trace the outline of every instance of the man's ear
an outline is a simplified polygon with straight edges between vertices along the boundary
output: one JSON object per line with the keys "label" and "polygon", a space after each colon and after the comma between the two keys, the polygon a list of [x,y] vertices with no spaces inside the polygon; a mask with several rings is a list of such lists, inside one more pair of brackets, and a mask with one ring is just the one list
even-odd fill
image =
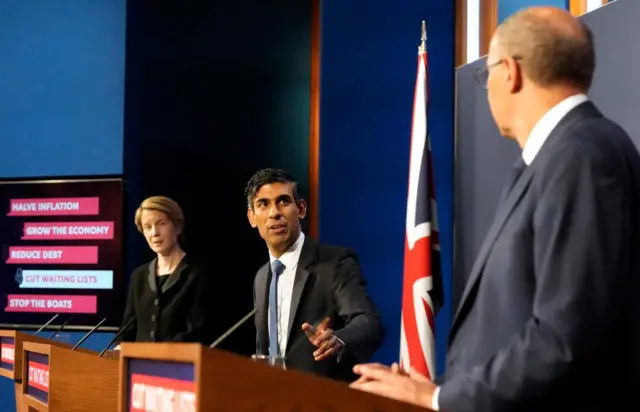
{"label": "man's ear", "polygon": [[251,227],[255,228],[257,227],[257,223],[255,221],[255,215],[253,209],[250,207],[248,207],[247,210],[247,217],[251,226]]}
{"label": "man's ear", "polygon": [[306,216],[307,210],[307,205],[304,199],[301,199],[298,203],[297,205],[299,210],[299,218],[302,219]]}
{"label": "man's ear", "polygon": [[514,58],[510,57],[505,57],[503,64],[505,67],[505,73],[506,79],[510,86],[510,92],[513,94],[519,92],[522,87],[523,73],[522,68]]}

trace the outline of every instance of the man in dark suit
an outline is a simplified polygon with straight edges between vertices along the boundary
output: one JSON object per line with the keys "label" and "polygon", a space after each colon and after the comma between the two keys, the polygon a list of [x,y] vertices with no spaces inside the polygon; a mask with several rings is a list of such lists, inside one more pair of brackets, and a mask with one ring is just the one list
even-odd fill
{"label": "man in dark suit", "polygon": [[319,243],[303,234],[299,223],[306,215],[306,202],[299,198],[297,184],[290,174],[278,169],[264,169],[257,172],[248,182],[245,194],[248,204],[248,218],[252,227],[257,228],[268,247],[270,260],[257,272],[254,284],[254,304],[257,309],[255,320],[257,332],[257,353],[275,356],[285,356],[287,367],[313,373],[334,379],[351,381],[355,378],[352,369],[356,363],[368,360],[381,344],[384,334],[378,311],[367,293],[364,279],[355,253],[348,249]]}
{"label": "man in dark suit", "polygon": [[640,366],[639,258],[640,214],[640,157],[628,135],[613,122],[604,117],[585,95],[591,84],[595,63],[592,35],[586,26],[564,10],[545,7],[524,10],[507,19],[498,29],[491,42],[485,70],[479,75],[487,89],[492,114],[502,134],[517,141],[523,150],[505,190],[496,215],[477,257],[450,331],[445,381],[439,386],[414,373],[377,365],[359,365],[354,369],[363,376],[352,387],[429,407],[449,411],[538,411],[547,408],[562,410],[613,410],[625,403],[636,402],[635,394]]}

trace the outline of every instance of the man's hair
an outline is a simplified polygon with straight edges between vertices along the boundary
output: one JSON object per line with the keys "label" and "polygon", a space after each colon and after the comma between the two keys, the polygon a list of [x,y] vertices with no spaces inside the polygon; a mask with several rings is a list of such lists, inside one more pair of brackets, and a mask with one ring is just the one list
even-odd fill
{"label": "man's hair", "polygon": [[507,18],[499,27],[496,32],[501,52],[518,60],[525,74],[534,82],[541,86],[549,86],[566,83],[586,91],[590,88],[595,68],[595,56],[593,36],[587,25],[576,18],[575,25],[564,24],[555,21],[551,18],[525,9]]}
{"label": "man's hair", "polygon": [[251,177],[246,186],[245,191],[245,197],[247,201],[248,207],[253,208],[253,204],[256,194],[264,185],[276,183],[291,183],[293,187],[293,197],[296,204],[299,202],[298,185],[293,176],[285,170],[273,168],[266,168],[258,171]]}

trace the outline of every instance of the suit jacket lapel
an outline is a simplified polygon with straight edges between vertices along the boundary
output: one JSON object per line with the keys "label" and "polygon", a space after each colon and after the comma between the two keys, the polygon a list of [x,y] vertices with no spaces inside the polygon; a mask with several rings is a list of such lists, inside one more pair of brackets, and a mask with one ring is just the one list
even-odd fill
{"label": "suit jacket lapel", "polygon": [[[288,325],[288,334],[287,347],[292,343],[292,337],[297,333],[292,333],[296,316],[298,311],[302,295],[310,274],[308,267],[313,263],[315,256],[317,243],[312,239],[306,237],[303,245],[297,267],[291,298],[291,302]],[[296,325],[296,327],[300,327],[302,325]]]}
{"label": "suit jacket lapel", "polygon": [[[181,261],[174,272],[172,273],[162,287],[161,292],[164,293],[178,282],[180,278],[182,271],[188,266],[187,261],[185,255]],[[148,272],[148,283],[150,288],[153,293],[158,294],[156,281],[157,269],[157,258],[155,258],[149,263]]]}
{"label": "suit jacket lapel", "polygon": [[[466,306],[472,303],[468,302],[472,290],[480,279],[490,251],[507,219],[519,201],[529,185],[534,173],[536,162],[534,158],[534,162],[525,169],[517,182],[499,209],[479,252],[471,272],[454,318],[448,343],[452,342],[458,327],[463,319],[462,315]],[[574,123],[578,120],[595,116],[601,116],[596,107],[590,102],[586,102],[581,104],[568,113],[553,130],[538,154],[536,159],[544,155],[545,150],[552,146],[559,137]]]}
{"label": "suit jacket lapel", "polygon": [[525,169],[517,182],[499,209],[479,252],[466,285],[456,313],[452,327],[452,333],[460,320],[460,315],[473,288],[479,280],[490,251],[498,236],[504,224],[519,201],[527,188],[533,175],[533,168],[530,166]]}
{"label": "suit jacket lapel", "polygon": [[186,261],[186,257],[184,257],[177,267],[162,286],[161,290],[163,294],[164,293],[178,282],[181,276],[181,273],[186,269],[188,265]]}
{"label": "suit jacket lapel", "polygon": [[148,283],[151,290],[154,294],[157,294],[156,273],[157,262],[157,258],[155,258],[149,263],[148,270]]}
{"label": "suit jacket lapel", "polygon": [[310,273],[305,269],[299,266],[298,267],[292,292],[290,310],[288,324],[288,339],[287,346],[291,341],[291,337],[295,334],[291,332],[294,325],[294,320],[296,316],[300,302],[302,294]]}
{"label": "suit jacket lapel", "polygon": [[259,343],[259,349],[265,353],[269,345],[268,326],[268,287],[271,275],[270,265],[267,263],[261,267],[257,274],[255,291],[256,295],[255,297],[256,319],[256,325]]}

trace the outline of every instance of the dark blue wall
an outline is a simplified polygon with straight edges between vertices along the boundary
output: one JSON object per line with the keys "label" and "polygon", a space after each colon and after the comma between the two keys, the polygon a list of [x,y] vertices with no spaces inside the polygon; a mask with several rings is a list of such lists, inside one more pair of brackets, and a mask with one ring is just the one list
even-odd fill
{"label": "dark blue wall", "polygon": [[[322,241],[354,247],[358,252],[371,293],[382,312],[388,338],[375,358],[388,363],[398,360],[405,223],[411,123],[421,21],[427,20],[428,35],[430,104],[429,123],[435,167],[435,180],[440,222],[445,291],[451,297],[453,126],[454,14],[453,1],[408,0],[392,3],[380,0],[362,1],[325,1],[322,7],[322,47],[321,76],[319,232]],[[437,317],[438,371],[443,371],[446,336],[451,320],[451,299]]]}
{"label": "dark blue wall", "polygon": [[[209,267],[215,288],[211,297],[216,322],[211,331],[212,335],[220,334],[251,310],[253,279],[256,271],[268,258],[266,247],[256,231],[250,228],[246,216],[246,201],[243,196],[244,187],[253,172],[262,167],[281,167],[291,170],[301,183],[302,192],[306,193],[308,185],[310,46],[311,3],[297,0],[231,2],[222,0],[207,2],[165,2],[128,0],[126,115],[124,165],[130,197],[128,216],[132,219],[135,208],[143,197],[160,194],[175,198],[186,211],[186,248],[190,256]],[[255,349],[255,331],[250,323],[223,342],[220,347],[242,353],[252,353]],[[142,237],[132,225],[127,249],[132,266],[152,257]]]}

